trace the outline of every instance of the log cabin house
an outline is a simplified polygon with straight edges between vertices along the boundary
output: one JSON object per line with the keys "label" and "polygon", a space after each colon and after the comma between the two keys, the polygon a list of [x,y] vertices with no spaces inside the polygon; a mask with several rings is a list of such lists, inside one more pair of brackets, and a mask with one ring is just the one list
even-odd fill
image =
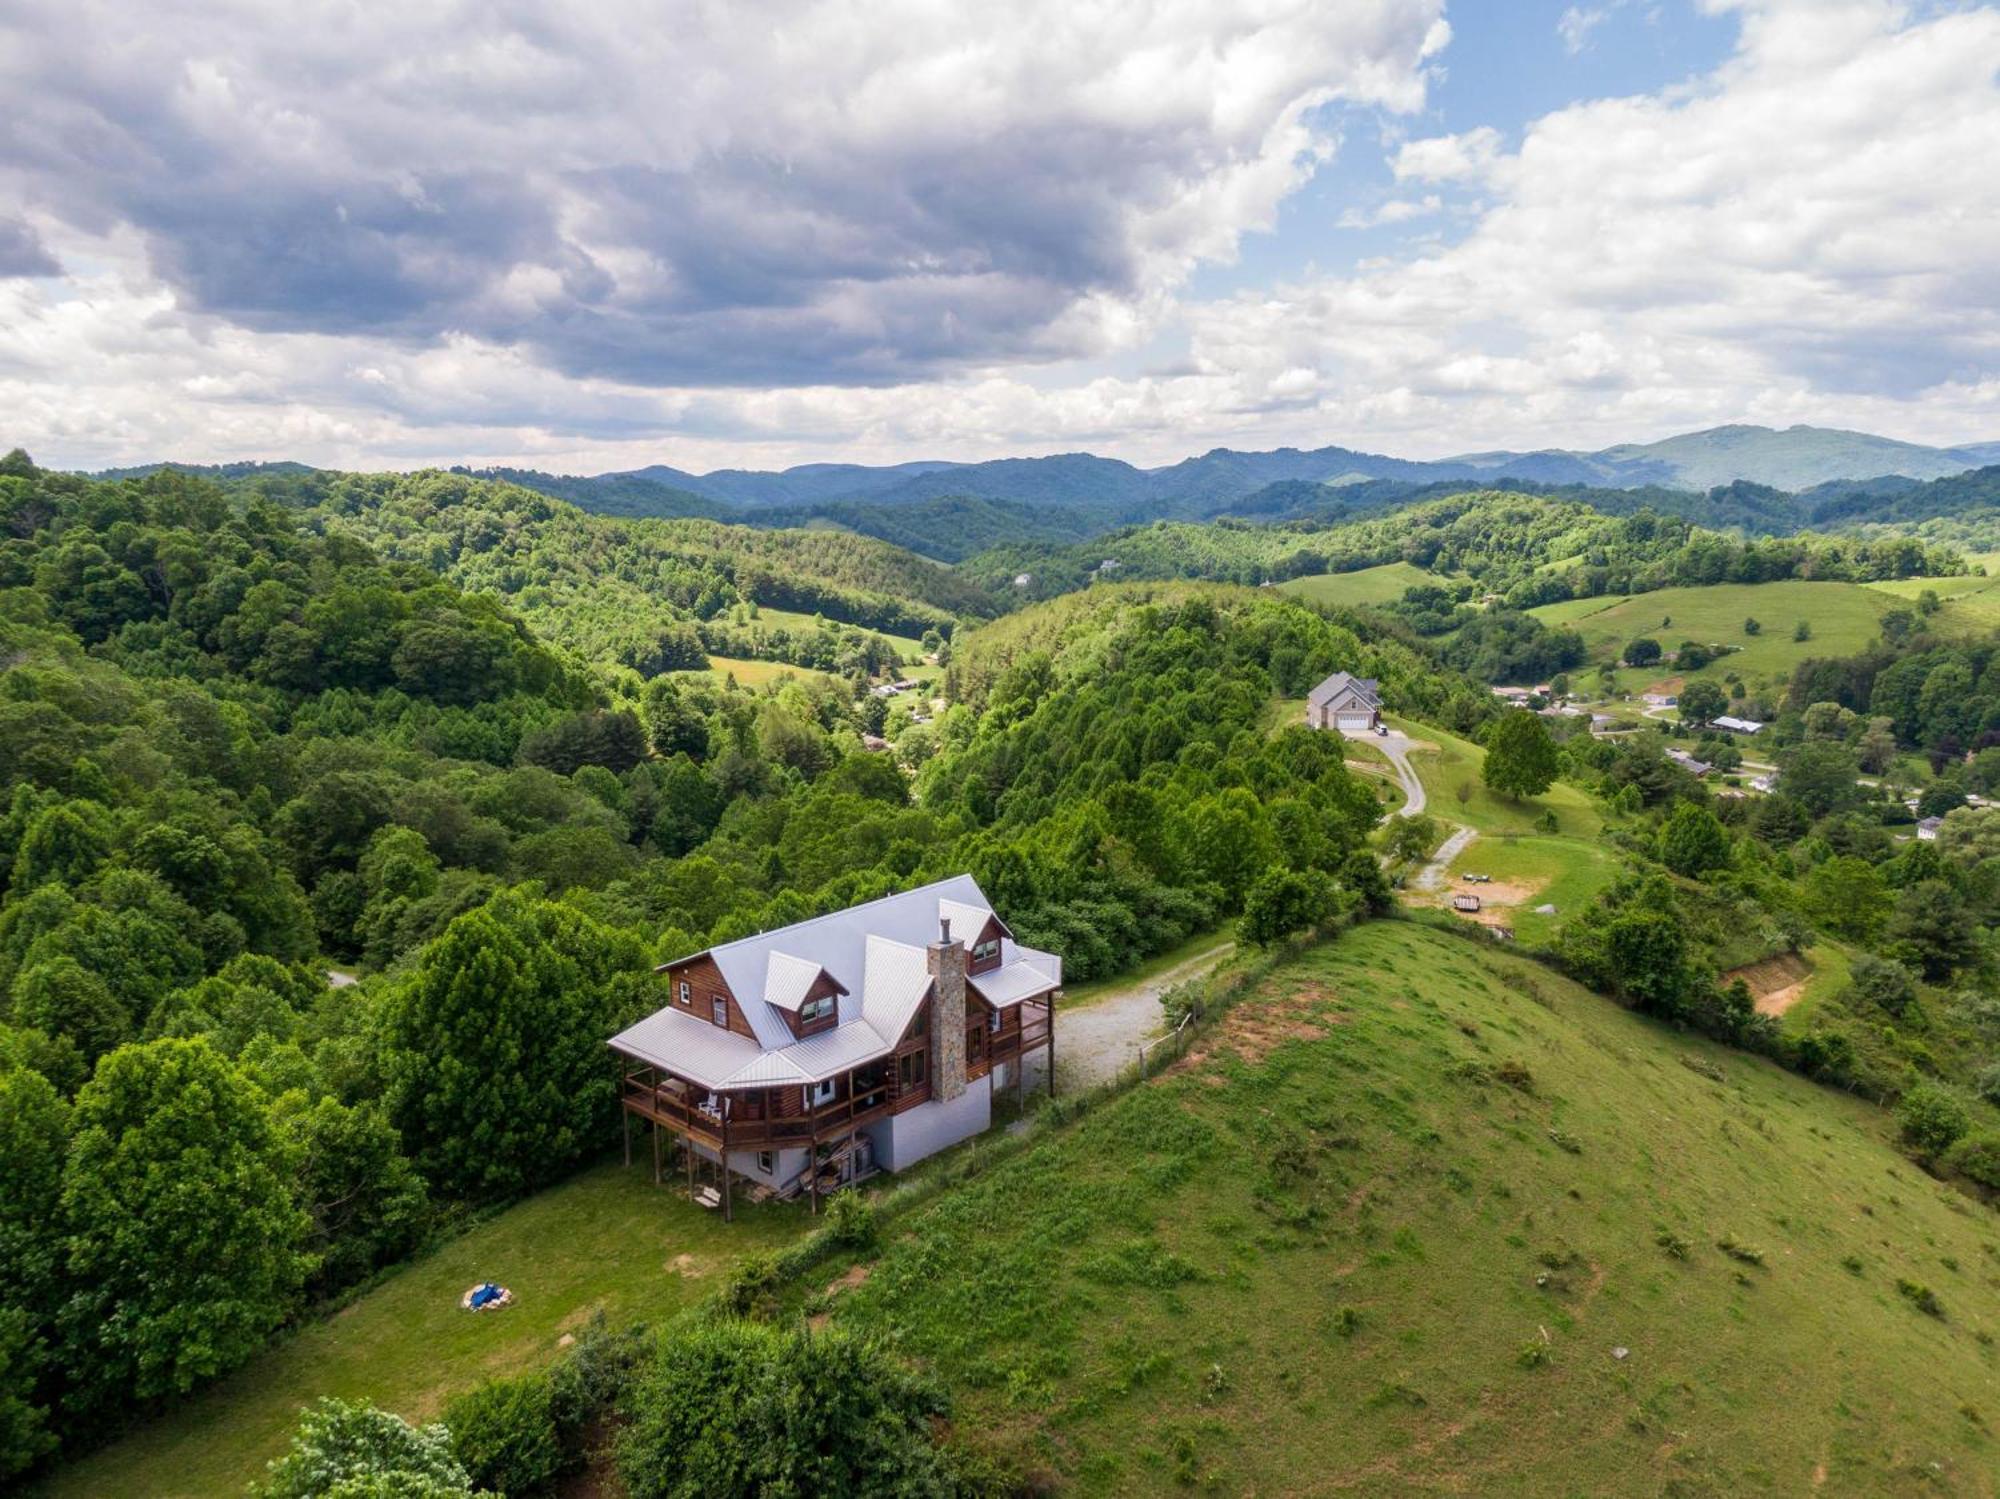
{"label": "log cabin house", "polygon": [[651,1128],[656,1182],[662,1178],[662,1145],[681,1150],[692,1192],[698,1170],[719,1175],[721,1211],[729,1216],[732,1178],[741,1177],[771,1196],[819,1195],[878,1169],[898,1170],[990,1127],[994,1087],[1025,1088],[1027,1061],[1045,1049],[1050,1091],[1054,1088],[1053,1008],[1063,980],[1060,957],[1019,945],[969,874],[714,947],[660,966],[669,1003],[609,1040],[622,1062],[627,1162],[635,1118]]}

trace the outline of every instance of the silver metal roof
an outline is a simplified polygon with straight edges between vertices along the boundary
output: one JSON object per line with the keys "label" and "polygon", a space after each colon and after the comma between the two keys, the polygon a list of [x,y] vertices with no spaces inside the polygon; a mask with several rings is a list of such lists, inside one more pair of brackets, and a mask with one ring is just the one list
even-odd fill
{"label": "silver metal roof", "polygon": [[1061,983],[1059,973],[1051,974],[1039,965],[1023,958],[995,970],[969,977],[968,982],[987,1002],[997,1008],[1005,1008],[1054,989]]}
{"label": "silver metal roof", "polygon": [[[754,1041],[670,1004],[611,1039],[612,1048],[718,1089],[821,1081],[893,1050],[931,988],[927,944],[939,940],[942,920],[950,920],[954,942],[966,948],[995,913],[970,875],[960,876],[707,950],[757,1036]],[[1022,946],[1006,935],[1002,940],[1002,968],[969,981],[988,1003],[1005,1006],[1061,986],[1061,958]],[[795,1010],[823,969],[845,992],[837,998],[837,1025],[803,1040],[795,1039],[782,1010]]]}
{"label": "silver metal roof", "polygon": [[823,970],[818,964],[780,952],[773,952],[769,956],[762,996],[765,1002],[795,1013]]}

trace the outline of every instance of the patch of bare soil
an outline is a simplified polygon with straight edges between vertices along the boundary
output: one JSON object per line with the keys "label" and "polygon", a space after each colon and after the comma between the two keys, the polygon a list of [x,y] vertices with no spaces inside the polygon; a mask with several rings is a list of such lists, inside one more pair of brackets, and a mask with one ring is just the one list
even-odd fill
{"label": "patch of bare soil", "polygon": [[[851,1290],[866,1282],[873,1268],[870,1264],[863,1263],[852,1266],[841,1276],[828,1283],[823,1292],[828,1298]],[[822,1311],[807,1318],[809,1328],[816,1332],[824,1329],[830,1320],[831,1312]]]}
{"label": "patch of bare soil", "polygon": [[1307,983],[1280,995],[1267,984],[1229,1009],[1198,1050],[1192,1050],[1166,1071],[1175,1073],[1192,1070],[1205,1064],[1215,1052],[1226,1048],[1254,1066],[1278,1046],[1292,1040],[1312,1040],[1324,1034],[1329,1027],[1350,1022],[1351,1016],[1333,1009],[1334,997],[1322,985]]}
{"label": "patch of bare soil", "polygon": [[1757,1013],[1780,1017],[1801,997],[1815,970],[1801,954],[1785,953],[1722,974],[1724,985],[1740,978],[1751,991]]}

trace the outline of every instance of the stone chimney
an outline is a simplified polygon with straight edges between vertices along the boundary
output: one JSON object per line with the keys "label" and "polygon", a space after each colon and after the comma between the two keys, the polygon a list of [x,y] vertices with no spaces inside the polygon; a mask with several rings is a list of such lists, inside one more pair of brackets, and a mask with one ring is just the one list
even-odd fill
{"label": "stone chimney", "polygon": [[951,936],[949,918],[941,920],[940,939],[927,947],[927,969],[932,978],[934,990],[930,1032],[930,1066],[932,1098],[947,1102],[963,1094],[967,1086],[966,1057],[966,948]]}

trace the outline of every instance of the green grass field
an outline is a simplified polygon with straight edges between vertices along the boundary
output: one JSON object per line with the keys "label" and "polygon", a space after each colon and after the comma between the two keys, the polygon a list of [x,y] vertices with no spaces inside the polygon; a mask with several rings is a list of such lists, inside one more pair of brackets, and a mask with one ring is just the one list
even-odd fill
{"label": "green grass field", "polygon": [[[511,1374],[555,1358],[561,1338],[602,1308],[613,1323],[656,1322],[714,1290],[719,1276],[744,1255],[803,1234],[812,1222],[797,1205],[738,1206],[733,1225],[651,1181],[650,1162],[600,1167],[522,1202],[396,1274],[329,1319],[313,1322],[259,1356],[230,1378],[111,1445],[60,1470],[41,1492],[49,1499],[203,1499],[239,1495],[286,1443],[301,1408],[322,1395],[368,1399],[411,1418],[434,1418],[448,1398],[491,1376]],[[465,1289],[489,1278],[510,1287],[516,1303],[501,1312],[472,1314],[458,1307]]]}
{"label": "green grass field", "polygon": [[[1420,742],[1409,758],[1426,790],[1429,814],[1444,822],[1461,824],[1489,834],[1532,834],[1543,812],[1555,812],[1560,834],[1573,838],[1592,838],[1601,830],[1602,818],[1589,797],[1578,789],[1559,782],[1541,797],[1515,802],[1488,791],[1481,778],[1484,750],[1434,726],[1384,715],[1387,721]],[[1457,793],[1462,786],[1470,789],[1469,799],[1461,801]]]}
{"label": "green grass field", "polygon": [[[1623,865],[1615,853],[1602,843],[1582,838],[1529,835],[1518,837],[1479,836],[1447,867],[1447,893],[1463,890],[1480,895],[1492,906],[1496,892],[1509,907],[1502,921],[1513,928],[1519,941],[1533,945],[1545,944],[1559,925],[1585,907],[1616,879]],[[1468,872],[1490,875],[1493,885],[1468,885],[1460,877]],[[1536,914],[1535,907],[1546,904],[1557,907],[1554,916]]]}
{"label": "green grass field", "polygon": [[1959,577],[1884,581],[1866,585],[1899,601],[1913,603],[1926,589],[1934,591],[1943,602],[1943,607],[1930,621],[1931,627],[1941,634],[1976,634],[2000,628],[2000,577],[1963,576]]}
{"label": "green grass field", "polygon": [[824,673],[784,663],[711,655],[707,674],[719,680],[732,675],[738,684],[749,689],[756,689],[781,681],[787,677],[831,679]]}
{"label": "green grass field", "polygon": [[1410,586],[1437,581],[1433,573],[1406,562],[1396,562],[1349,572],[1310,575],[1292,579],[1279,585],[1282,591],[1314,604],[1337,606],[1369,606],[1399,601]]}
{"label": "green grass field", "polygon": [[[805,613],[760,606],[757,619],[746,622],[745,628],[772,627],[783,627],[795,632],[811,632],[815,626],[815,616]],[[901,651],[906,662],[915,663],[921,661],[922,647],[919,638],[870,629],[866,633],[882,635]]]}
{"label": "green grass field", "polygon": [[[834,1319],[887,1337],[952,1387],[957,1433],[1011,1451],[1052,1486],[1083,1494],[1808,1495],[1982,1495],[1996,1490],[2000,1241],[1991,1213],[1930,1180],[1889,1146],[1887,1116],[1858,1100],[1628,1013],[1522,960],[1408,922],[1367,924],[1282,969],[1198,1040],[1187,1060],[896,1222],[863,1282],[829,1299]],[[1943,1316],[1925,1315],[1897,1282],[1933,1288]]]}
{"label": "green grass field", "polygon": [[[1670,653],[1684,640],[1740,647],[1694,674],[1717,679],[1732,671],[1754,684],[1787,681],[1797,663],[1809,656],[1849,655],[1860,650],[1876,635],[1879,617],[1896,603],[1894,596],[1868,586],[1846,583],[1784,581],[1762,584],[1665,589],[1623,598],[1571,600],[1530,611],[1548,624],[1569,623],[1583,636],[1592,664],[1615,660],[1630,641],[1649,636]],[[1664,663],[1660,667],[1618,672],[1618,690],[1633,692],[1684,674]],[[1792,638],[1800,620],[1811,625],[1811,638],[1803,643]],[[1743,624],[1753,616],[1763,625],[1760,635],[1746,635]]]}

